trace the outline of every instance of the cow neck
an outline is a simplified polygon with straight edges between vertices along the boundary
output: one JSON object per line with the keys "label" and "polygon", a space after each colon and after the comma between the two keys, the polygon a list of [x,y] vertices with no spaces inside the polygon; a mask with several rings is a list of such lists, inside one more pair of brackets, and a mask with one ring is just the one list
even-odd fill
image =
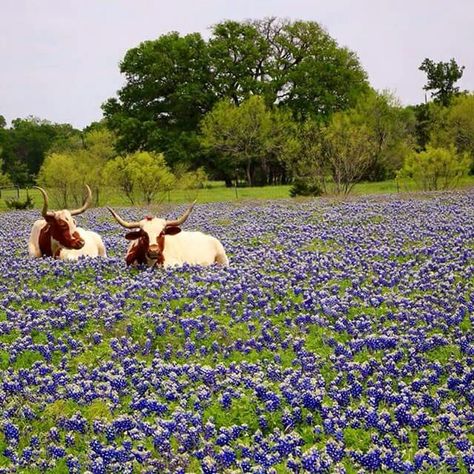
{"label": "cow neck", "polygon": [[42,256],[48,256],[53,257],[52,242],[51,228],[48,223],[40,230],[39,239],[39,245],[40,251]]}

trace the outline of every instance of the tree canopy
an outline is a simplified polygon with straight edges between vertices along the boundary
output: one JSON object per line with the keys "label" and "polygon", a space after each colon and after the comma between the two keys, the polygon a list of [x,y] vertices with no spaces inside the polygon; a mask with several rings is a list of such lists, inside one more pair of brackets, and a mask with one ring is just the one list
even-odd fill
{"label": "tree canopy", "polygon": [[458,65],[454,58],[447,62],[436,62],[426,57],[418,69],[425,72],[427,76],[427,83],[424,87],[425,90],[432,91],[431,96],[437,101],[446,106],[448,105],[452,97],[459,93],[459,88],[454,85],[462,76],[465,67]]}
{"label": "tree canopy", "polygon": [[54,143],[58,143],[62,140],[66,140],[71,136],[78,132],[70,124],[54,124],[48,121],[33,117],[29,117],[25,119],[13,119],[11,128],[7,129],[2,128],[2,133],[0,133],[0,148],[1,158],[4,162],[4,169],[10,176],[16,185],[24,186],[32,183],[35,175],[37,175],[47,153]]}
{"label": "tree canopy", "polygon": [[261,21],[224,21],[213,26],[211,38],[207,42],[197,33],[181,36],[175,32],[163,35],[156,40],[144,42],[127,52],[119,67],[127,83],[118,91],[117,96],[106,101],[103,108],[109,126],[117,133],[119,151],[149,150],[164,153],[168,163],[172,164],[184,157],[202,161],[202,151],[196,138],[199,123],[218,101],[226,99],[238,106],[253,94],[263,97],[266,105],[289,109],[298,121],[310,116],[325,120],[333,113],[353,106],[361,95],[369,90],[366,74],[354,53],[341,47],[317,22],[280,20],[269,18]]}

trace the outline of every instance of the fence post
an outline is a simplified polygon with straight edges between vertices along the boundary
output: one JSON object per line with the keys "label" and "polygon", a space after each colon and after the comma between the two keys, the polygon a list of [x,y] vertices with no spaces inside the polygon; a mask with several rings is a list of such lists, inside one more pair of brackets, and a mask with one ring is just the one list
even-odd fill
{"label": "fence post", "polygon": [[20,196],[20,190],[19,186],[16,186],[17,196],[17,200],[19,200]]}

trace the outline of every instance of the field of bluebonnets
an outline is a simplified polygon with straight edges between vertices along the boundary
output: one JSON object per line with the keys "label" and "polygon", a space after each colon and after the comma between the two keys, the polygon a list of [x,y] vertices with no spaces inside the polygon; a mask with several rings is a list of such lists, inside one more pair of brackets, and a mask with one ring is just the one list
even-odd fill
{"label": "field of bluebonnets", "polygon": [[[0,358],[0,472],[250,472],[257,473],[348,472],[472,472],[474,465],[474,192],[422,195],[415,198],[379,197],[341,202],[327,200],[198,205],[184,227],[218,235],[229,253],[231,268],[129,269],[123,260],[127,243],[123,232],[104,209],[91,210],[78,218],[79,224],[102,233],[110,256],[106,259],[85,259],[77,263],[28,259],[26,245],[31,225],[39,211],[1,213]],[[136,219],[145,213],[133,208],[121,210],[125,218]],[[185,208],[174,207],[173,216]]]}

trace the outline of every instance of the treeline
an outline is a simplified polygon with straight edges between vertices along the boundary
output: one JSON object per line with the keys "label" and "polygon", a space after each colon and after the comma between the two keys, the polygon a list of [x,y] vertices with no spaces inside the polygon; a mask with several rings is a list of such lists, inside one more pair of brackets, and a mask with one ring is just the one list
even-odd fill
{"label": "treeline", "polygon": [[378,93],[371,88],[366,75],[355,53],[339,45],[317,22],[268,19],[254,21],[224,21],[214,26],[207,41],[198,32],[182,36],[174,31],[129,50],[119,66],[126,84],[103,105],[104,119],[80,131],[66,124],[54,124],[34,118],[14,120],[10,128],[0,119],[1,186],[8,182],[21,186],[37,183],[55,187],[62,200],[80,199],[79,189],[86,178],[96,190],[98,200],[103,184],[118,187],[132,202],[151,201],[162,191],[174,186],[199,186],[206,178],[223,180],[228,184],[262,185],[293,183],[293,194],[347,193],[359,180],[380,180],[396,177],[413,180],[422,188],[433,189],[451,185],[472,168],[474,152],[474,97],[455,86],[464,71],[454,60],[446,63],[424,59],[419,68],[427,74],[426,90],[433,94],[430,102],[404,108],[390,93]]}

